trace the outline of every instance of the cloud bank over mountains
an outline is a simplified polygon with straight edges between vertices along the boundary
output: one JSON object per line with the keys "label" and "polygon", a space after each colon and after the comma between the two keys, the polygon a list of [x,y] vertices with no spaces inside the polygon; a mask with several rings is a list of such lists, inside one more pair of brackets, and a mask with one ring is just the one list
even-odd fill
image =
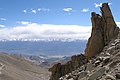
{"label": "cloud bank over mountains", "polygon": [[[88,40],[89,37],[91,32],[92,27],[91,26],[87,26],[71,25],[62,25],[46,24],[40,24],[29,22],[22,21],[20,22],[16,22],[21,26],[10,27],[12,28],[3,27],[0,25],[1,26],[0,31],[0,41],[69,41],[84,40]],[[120,26],[120,22],[116,22],[118,26]]]}
{"label": "cloud bank over mountains", "polygon": [[57,41],[61,40],[62,41],[67,41],[82,40],[87,40],[89,38],[91,31],[91,26],[87,26],[71,25],[61,25],[45,24],[40,24],[29,22],[21,21],[23,22],[17,22],[22,26],[18,26],[10,28],[1,28],[0,31],[0,40],[3,41],[9,40],[10,41],[18,41],[16,40],[23,41],[41,41],[39,40],[46,41],[53,41],[53,40]]}

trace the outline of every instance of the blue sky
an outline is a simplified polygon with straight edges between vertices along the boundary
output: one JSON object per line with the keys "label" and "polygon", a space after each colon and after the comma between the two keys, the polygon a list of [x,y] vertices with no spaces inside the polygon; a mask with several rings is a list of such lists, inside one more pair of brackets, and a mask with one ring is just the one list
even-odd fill
{"label": "blue sky", "polygon": [[[10,39],[16,38],[12,31],[9,34],[8,32],[9,36],[8,35],[7,36],[5,31],[14,30],[12,29],[17,28],[21,29],[15,33],[19,32],[20,37],[21,36],[24,34],[25,30],[30,33],[26,33],[28,34],[32,34],[30,30],[27,30],[31,28],[27,28],[26,30],[26,27],[30,27],[34,25],[34,29],[37,25],[38,28],[41,27],[40,29],[43,29],[43,23],[44,25],[45,23],[44,27],[48,26],[46,29],[47,32],[50,24],[51,27],[51,25],[55,27],[54,28],[52,27],[50,32],[56,34],[54,31],[59,31],[60,29],[56,27],[61,27],[61,31],[66,31],[62,33],[70,32],[73,30],[67,30],[65,25],[67,25],[67,28],[69,28],[73,29],[73,26],[70,25],[78,26],[74,28],[74,31],[76,31],[72,33],[77,33],[76,32],[79,27],[80,32],[81,31],[84,30],[84,27],[90,27],[91,25],[91,19],[90,21],[91,13],[92,11],[99,13],[100,9],[99,8],[101,3],[105,2],[109,2],[110,6],[116,21],[117,22],[119,23],[120,21],[119,15],[120,11],[119,6],[120,1],[118,0],[0,0],[0,31],[1,29],[0,35],[3,35],[3,33],[8,37],[10,37]],[[5,36],[1,37],[0,38],[1,39],[6,39]],[[85,31],[90,33],[90,30],[87,31]],[[28,36],[24,38],[24,39],[29,37]],[[24,31],[23,29],[24,27],[25,29]],[[34,34],[35,36],[38,34]],[[88,37],[87,35],[86,40]],[[65,28],[65,30],[62,29]],[[36,38],[38,37],[33,37]],[[40,32],[39,34],[41,34]],[[59,34],[61,34],[60,32]],[[74,34],[70,34],[72,35]],[[21,37],[19,38],[21,39]],[[60,25],[62,26],[59,26]],[[52,31],[54,32],[51,32]]]}

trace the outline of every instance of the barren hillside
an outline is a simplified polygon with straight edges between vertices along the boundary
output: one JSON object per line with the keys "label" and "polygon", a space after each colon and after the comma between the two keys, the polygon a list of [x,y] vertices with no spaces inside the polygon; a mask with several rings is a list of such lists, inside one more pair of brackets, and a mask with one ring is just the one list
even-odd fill
{"label": "barren hillside", "polygon": [[35,65],[34,64],[30,62],[20,58],[13,55],[6,54],[0,53],[0,80],[48,80],[49,76],[50,73],[47,71],[47,69],[40,68],[39,66]]}

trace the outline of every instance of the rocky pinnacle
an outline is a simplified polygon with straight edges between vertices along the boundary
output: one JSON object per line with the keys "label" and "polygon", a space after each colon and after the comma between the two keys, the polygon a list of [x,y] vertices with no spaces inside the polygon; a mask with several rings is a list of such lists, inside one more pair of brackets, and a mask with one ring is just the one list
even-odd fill
{"label": "rocky pinnacle", "polygon": [[85,51],[85,55],[89,58],[89,57],[94,56],[98,54],[103,50],[104,46],[106,46],[112,39],[116,38],[119,32],[119,29],[116,24],[112,15],[112,13],[108,4],[109,3],[103,3],[101,8],[100,6],[102,16],[93,12],[91,14],[92,18],[91,16],[92,28],[92,32],[90,38],[88,39],[88,43],[87,43]]}

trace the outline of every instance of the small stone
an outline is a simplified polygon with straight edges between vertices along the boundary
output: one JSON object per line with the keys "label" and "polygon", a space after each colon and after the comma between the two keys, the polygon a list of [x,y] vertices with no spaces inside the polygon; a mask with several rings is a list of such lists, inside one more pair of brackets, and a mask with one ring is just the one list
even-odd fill
{"label": "small stone", "polygon": [[116,79],[120,79],[120,73],[116,73]]}
{"label": "small stone", "polygon": [[115,41],[115,45],[119,43],[120,42],[119,39],[116,39]]}
{"label": "small stone", "polygon": [[98,60],[94,63],[95,65],[96,68],[101,62],[102,61]]}
{"label": "small stone", "polygon": [[87,74],[87,72],[81,72],[79,75],[78,79],[80,79],[86,76]]}
{"label": "small stone", "polygon": [[114,42],[113,44],[112,42],[111,46],[115,46]]}
{"label": "small stone", "polygon": [[110,80],[116,80],[115,77],[109,74],[107,74],[106,77],[107,80],[109,79]]}
{"label": "small stone", "polygon": [[120,61],[118,60],[111,62],[109,65],[110,68],[116,66],[118,62],[119,64]]}
{"label": "small stone", "polygon": [[107,49],[109,51],[115,49],[115,46],[112,46]]}
{"label": "small stone", "polygon": [[109,54],[107,51],[106,56],[110,56],[110,52]]}
{"label": "small stone", "polygon": [[69,75],[65,75],[66,78],[72,77]]}
{"label": "small stone", "polygon": [[91,63],[89,63],[85,66],[87,66],[86,69],[86,71],[91,71],[96,67]]}
{"label": "small stone", "polygon": [[97,78],[102,77],[105,73],[105,67],[103,67],[101,68],[95,72],[91,75],[90,76],[88,80],[96,80]]}
{"label": "small stone", "polygon": [[103,61],[103,65],[107,64],[110,60],[110,59],[109,55],[108,57],[104,57]]}
{"label": "small stone", "polygon": [[83,77],[85,78],[77,79],[80,80],[88,80],[87,77]]}
{"label": "small stone", "polygon": [[105,66],[106,73],[107,72],[110,70],[109,66]]}
{"label": "small stone", "polygon": [[71,79],[67,79],[70,80],[74,80],[72,77]]}

